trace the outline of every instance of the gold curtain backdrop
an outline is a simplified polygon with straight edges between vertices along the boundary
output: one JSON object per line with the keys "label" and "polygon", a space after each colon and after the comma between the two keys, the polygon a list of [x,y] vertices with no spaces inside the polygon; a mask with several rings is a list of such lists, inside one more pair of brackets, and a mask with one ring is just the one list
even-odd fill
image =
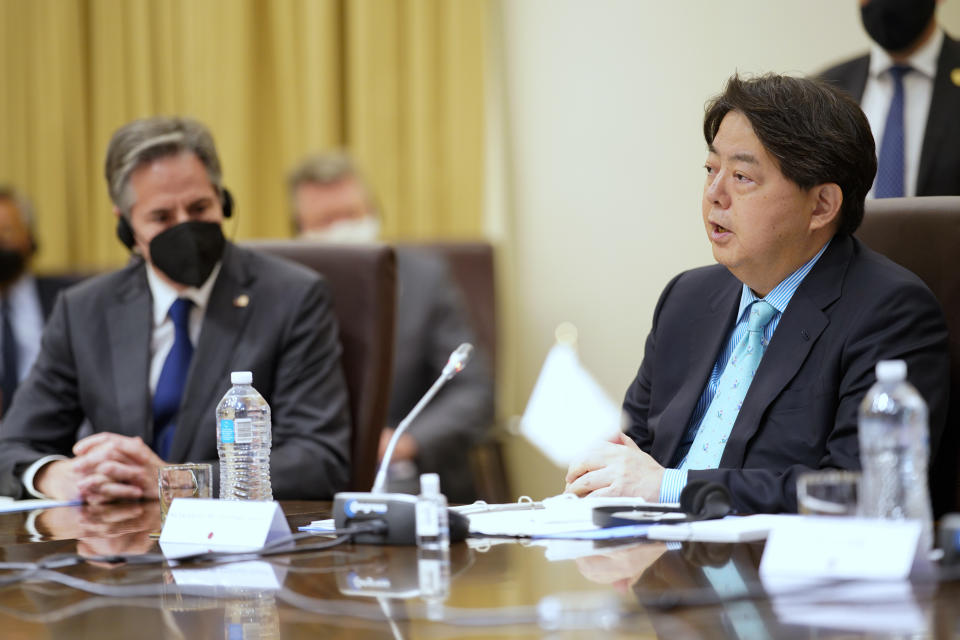
{"label": "gold curtain backdrop", "polygon": [[127,255],[113,234],[115,224],[101,169],[110,133],[130,119],[160,114],[193,116],[209,125],[218,144],[227,184],[238,202],[235,218],[225,230],[236,238],[288,236],[291,231],[285,186],[286,171],[304,154],[333,146],[351,150],[377,191],[384,211],[383,229],[387,238],[475,238],[482,235],[485,48],[488,0],[0,0],[0,180],[22,188],[35,202],[40,249],[35,266],[39,272],[102,268],[122,263]]}

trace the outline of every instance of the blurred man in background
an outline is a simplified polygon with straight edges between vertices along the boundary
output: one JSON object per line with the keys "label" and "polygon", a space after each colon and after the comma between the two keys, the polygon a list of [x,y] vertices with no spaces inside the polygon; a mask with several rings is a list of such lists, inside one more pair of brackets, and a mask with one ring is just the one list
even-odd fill
{"label": "blurred man in background", "polygon": [[[382,434],[379,453],[381,457],[394,430],[439,375],[451,352],[462,342],[475,343],[457,287],[451,282],[445,262],[439,257],[416,249],[397,247],[398,286],[393,384],[387,424]],[[468,457],[471,446],[483,438],[494,417],[492,382],[486,358],[479,352],[465,369],[452,380],[424,410],[397,442],[388,478],[390,490],[417,493],[419,473],[438,472],[443,493],[453,502],[470,502],[477,498]],[[334,152],[307,157],[290,173],[289,188],[294,222],[302,238],[331,242],[377,242],[380,228],[375,198],[346,153]]]}
{"label": "blurred man in background", "polygon": [[39,352],[44,322],[52,310],[56,295],[61,289],[73,283],[75,279],[60,277],[34,277],[31,272],[31,261],[36,249],[32,205],[26,197],[10,186],[0,185],[0,313],[2,317],[2,333],[0,339],[0,402],[4,416],[12,402],[17,386],[26,376]]}
{"label": "blurred man in background", "polygon": [[874,43],[869,53],[827,69],[820,77],[845,90],[858,101],[867,116],[878,146],[878,172],[870,195],[877,197],[960,195],[960,84],[960,43],[949,36],[938,26],[935,14],[937,0],[860,0],[862,24]]}

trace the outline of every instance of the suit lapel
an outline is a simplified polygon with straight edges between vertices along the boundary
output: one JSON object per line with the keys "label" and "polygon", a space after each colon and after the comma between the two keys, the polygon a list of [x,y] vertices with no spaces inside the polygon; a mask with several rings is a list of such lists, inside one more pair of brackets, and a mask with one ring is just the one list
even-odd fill
{"label": "suit lapel", "polygon": [[116,422],[121,433],[132,436],[144,436],[147,443],[152,442],[152,422],[149,409],[150,401],[149,383],[150,357],[150,339],[152,328],[152,300],[145,272],[145,266],[142,262],[138,267],[131,267],[126,281],[118,290],[111,307],[106,313],[112,375],[118,415],[123,417]]}
{"label": "suit lapel", "polygon": [[692,312],[688,326],[683,330],[687,346],[685,359],[676,363],[680,368],[674,371],[674,379],[682,381],[679,389],[668,406],[664,409],[660,422],[671,427],[661,430],[667,437],[653,443],[653,457],[667,465],[678,462],[674,458],[683,436],[686,432],[699,399],[706,385],[720,351],[728,338],[736,319],[742,284],[726,271],[727,281],[711,293],[706,305],[700,307],[701,313]]}
{"label": "suit lapel", "polygon": [[236,343],[250,315],[248,307],[234,302],[243,294],[248,295],[253,276],[249,272],[242,253],[229,243],[225,250],[221,271],[211,292],[197,345],[192,360],[177,420],[177,425],[170,453],[171,460],[183,460],[196,449],[196,442],[215,437],[214,406],[210,405],[210,398],[218,398],[229,388],[229,368]]}
{"label": "suit lapel", "polygon": [[916,192],[917,196],[928,194],[929,182],[937,170],[937,158],[942,149],[951,154],[956,153],[952,145],[956,138],[943,134],[953,127],[960,111],[960,86],[955,85],[951,77],[952,73],[960,64],[960,44],[945,35],[941,51],[938,58],[937,69],[919,162]]}
{"label": "suit lapel", "polygon": [[720,464],[724,468],[738,468],[742,466],[748,444],[756,432],[768,408],[785,387],[797,374],[817,340],[829,323],[829,319],[823,310],[840,296],[845,273],[852,253],[852,240],[848,237],[835,237],[830,246],[801,284],[791,300],[771,340],[745,398],[725,448]]}
{"label": "suit lapel", "polygon": [[856,60],[851,66],[849,80],[850,93],[858,103],[861,103],[865,89],[869,73],[869,65],[870,57],[868,55]]}

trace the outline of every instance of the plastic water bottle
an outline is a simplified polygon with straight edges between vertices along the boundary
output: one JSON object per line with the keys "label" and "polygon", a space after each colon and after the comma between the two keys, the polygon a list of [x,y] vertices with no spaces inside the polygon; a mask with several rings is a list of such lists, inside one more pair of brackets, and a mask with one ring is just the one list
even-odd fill
{"label": "plastic water bottle", "polygon": [[859,419],[859,441],[863,471],[859,512],[861,516],[892,519],[912,519],[921,521],[923,548],[929,550],[932,545],[932,514],[927,479],[929,448],[928,411],[926,403],[915,388],[906,381],[907,368],[904,360],[880,361],[876,367],[877,382],[868,392],[860,406]]}
{"label": "plastic water bottle", "polygon": [[417,496],[416,511],[416,540],[418,548],[430,550],[448,549],[450,544],[447,504],[446,497],[440,492],[439,477],[436,473],[429,473],[420,475],[420,485],[421,493]]}
{"label": "plastic water bottle", "polygon": [[216,411],[217,425],[217,444],[220,463],[220,498],[232,500],[272,500],[270,473],[271,427],[271,411],[266,401],[252,386],[252,374],[249,370],[231,373],[232,386],[219,403]]}

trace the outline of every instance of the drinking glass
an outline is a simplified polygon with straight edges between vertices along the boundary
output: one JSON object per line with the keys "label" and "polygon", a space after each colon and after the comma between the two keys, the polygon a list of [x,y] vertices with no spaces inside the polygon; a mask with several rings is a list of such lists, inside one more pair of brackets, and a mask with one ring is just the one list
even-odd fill
{"label": "drinking glass", "polygon": [[175,498],[210,498],[212,490],[212,465],[208,463],[188,463],[161,467],[158,472],[159,499],[161,510],[161,522],[164,521],[170,505]]}

